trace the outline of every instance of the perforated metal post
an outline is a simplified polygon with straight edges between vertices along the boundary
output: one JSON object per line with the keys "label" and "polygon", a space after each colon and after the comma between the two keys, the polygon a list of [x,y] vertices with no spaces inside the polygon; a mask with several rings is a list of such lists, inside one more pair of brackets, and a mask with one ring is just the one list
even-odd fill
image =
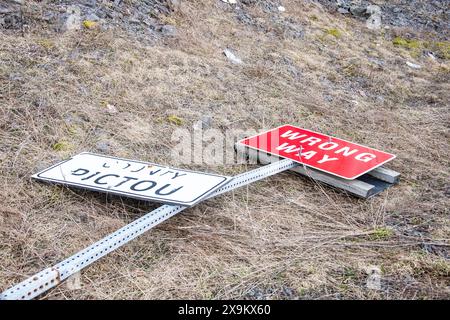
{"label": "perforated metal post", "polygon": [[[127,243],[155,226],[187,208],[183,206],[163,205],[113,233],[52,267],[42,271],[0,294],[0,299],[4,300],[31,299],[43,293],[62,282],[70,276],[86,267],[102,257]],[[278,173],[298,166],[298,163],[288,159],[285,159],[238,175],[226,185],[216,190],[207,197],[208,199],[265,178]]]}

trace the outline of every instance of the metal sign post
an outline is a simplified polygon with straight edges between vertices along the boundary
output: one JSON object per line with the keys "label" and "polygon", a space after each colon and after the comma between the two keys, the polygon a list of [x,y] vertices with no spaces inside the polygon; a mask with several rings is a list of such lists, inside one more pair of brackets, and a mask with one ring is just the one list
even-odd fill
{"label": "metal sign post", "polygon": [[[46,269],[0,294],[0,299],[31,299],[45,292],[99,259],[164,221],[194,204],[287,170],[293,171],[361,197],[368,198],[375,195],[398,182],[399,173],[380,166],[393,159],[394,155],[339,139],[292,126],[286,125],[256,136],[244,139],[236,145],[236,151],[267,165],[238,175],[233,178],[172,168],[131,160],[107,157],[84,152],[35,175],[32,178],[141,199],[168,203],[154,210],[52,267]],[[288,158],[280,160],[278,156]]]}
{"label": "metal sign post", "polygon": [[[7,300],[26,300],[31,299],[45,292],[51,288],[56,286],[75,273],[81,270],[107,254],[122,246],[155,226],[187,208],[186,206],[175,205],[163,205],[102,239],[90,246],[59,263],[42,271],[0,294],[0,299]],[[299,164],[291,160],[286,159],[237,175],[227,184],[214,191],[207,197],[208,199],[273,175],[295,167]]]}

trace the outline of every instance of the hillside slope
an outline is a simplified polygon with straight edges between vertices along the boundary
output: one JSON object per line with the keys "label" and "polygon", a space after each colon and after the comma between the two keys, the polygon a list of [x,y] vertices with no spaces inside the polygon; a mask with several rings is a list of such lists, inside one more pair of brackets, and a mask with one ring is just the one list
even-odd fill
{"label": "hillside slope", "polygon": [[[199,120],[219,132],[235,129],[272,128],[287,122],[397,154],[389,167],[402,173],[402,183],[370,200],[357,199],[293,174],[281,174],[190,208],[86,269],[81,276],[81,287],[61,285],[42,297],[49,299],[151,299],[168,298],[331,299],[369,298],[380,299],[449,299],[450,195],[450,114],[449,109],[450,51],[447,1],[434,1],[417,16],[408,1],[364,1],[352,8],[352,1],[286,1],[238,0],[236,5],[220,0],[201,1],[123,0],[33,1],[7,0],[0,3],[0,203],[0,286],[2,290],[59,261],[139,217],[156,205],[39,183],[29,179],[33,173],[78,152],[87,151],[233,175],[253,167],[244,165],[180,164],[169,153],[178,143],[171,138],[175,129],[191,130]],[[371,4],[381,7],[381,26],[369,27],[367,6]],[[228,47],[243,63],[232,63],[223,53]]]}

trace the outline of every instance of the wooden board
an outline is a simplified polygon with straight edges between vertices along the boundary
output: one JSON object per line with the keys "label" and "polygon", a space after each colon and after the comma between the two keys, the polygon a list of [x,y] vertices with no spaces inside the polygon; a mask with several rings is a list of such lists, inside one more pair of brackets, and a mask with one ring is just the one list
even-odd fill
{"label": "wooden board", "polygon": [[[297,173],[347,192],[353,195],[363,198],[369,198],[381,192],[399,181],[400,173],[383,167],[379,167],[369,172],[359,179],[349,180],[337,177],[314,169],[299,165],[299,166],[289,170]],[[237,153],[246,157],[250,160],[256,161],[262,164],[266,164],[279,161],[279,157],[252,149],[236,143],[235,148]],[[364,176],[369,175],[371,178],[369,179]],[[362,181],[364,180],[367,180],[371,182]]]}

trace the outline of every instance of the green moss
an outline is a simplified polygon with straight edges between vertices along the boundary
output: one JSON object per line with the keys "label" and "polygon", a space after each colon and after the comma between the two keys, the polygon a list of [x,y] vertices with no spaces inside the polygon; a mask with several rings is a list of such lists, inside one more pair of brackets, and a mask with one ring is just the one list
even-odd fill
{"label": "green moss", "polygon": [[98,22],[88,20],[84,20],[83,22],[83,26],[87,29],[92,29],[96,27],[97,23]]}
{"label": "green moss", "polygon": [[48,50],[50,50],[54,48],[55,46],[54,42],[49,39],[39,39],[38,41],[37,39],[37,44],[38,44],[44,48]]}
{"label": "green moss", "polygon": [[344,269],[344,276],[347,278],[356,278],[356,270],[352,268],[348,267]]}
{"label": "green moss", "polygon": [[397,46],[403,47],[411,50],[423,48],[423,43],[420,41],[412,39],[407,39],[399,37],[397,37],[393,39],[392,43]]}
{"label": "green moss", "polygon": [[393,230],[385,227],[380,227],[382,228],[377,228],[373,230],[372,234],[370,236],[371,240],[385,240],[389,238],[393,235]]}
{"label": "green moss", "polygon": [[183,119],[175,115],[172,115],[167,118],[170,123],[174,124],[179,126],[183,124]]}
{"label": "green moss", "polygon": [[434,52],[437,56],[443,59],[450,59],[450,41],[423,41],[412,39],[408,39],[400,37],[395,37],[392,42],[395,46],[404,48],[410,51],[411,55],[416,56],[420,55],[423,49],[427,49]]}
{"label": "green moss", "polygon": [[340,38],[342,35],[341,31],[337,29],[333,28],[329,29],[326,29],[324,30],[325,34],[333,36],[336,38]]}
{"label": "green moss", "polygon": [[65,151],[70,149],[71,148],[70,144],[66,141],[60,141],[56,143],[52,146],[52,148],[53,150],[58,151]]}
{"label": "green moss", "polygon": [[450,59],[450,42],[446,41],[444,42],[437,42],[433,43],[433,44],[434,49],[439,57],[446,59]]}

